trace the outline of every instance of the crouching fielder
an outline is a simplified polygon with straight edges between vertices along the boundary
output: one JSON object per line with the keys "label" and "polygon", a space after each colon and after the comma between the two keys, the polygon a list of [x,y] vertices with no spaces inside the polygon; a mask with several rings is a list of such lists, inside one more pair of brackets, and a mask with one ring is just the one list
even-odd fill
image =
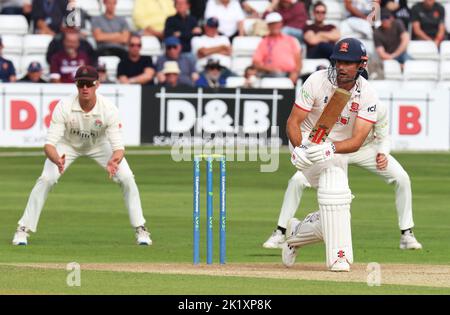
{"label": "crouching fielder", "polygon": [[[340,41],[335,45],[332,56],[332,66],[327,70],[318,71],[312,74],[303,85],[302,90],[294,105],[287,123],[287,132],[290,142],[294,148],[292,154],[291,161],[311,186],[317,189],[322,226],[322,230],[326,251],[326,265],[332,271],[349,271],[353,258],[350,219],[351,192],[348,185],[347,172],[347,160],[343,153],[356,152],[362,145],[377,119],[377,105],[379,101],[374,91],[366,80],[360,76],[367,64],[367,54],[364,46],[359,40],[352,38],[347,38]],[[327,105],[337,88],[349,91],[351,95],[349,100],[337,118],[337,122],[324,143],[316,145],[308,143],[308,136]],[[283,263],[287,266],[292,266],[296,257],[296,246],[284,244],[282,254]],[[354,110],[354,103],[359,104],[358,110]]]}
{"label": "crouching fielder", "polygon": [[48,194],[59,178],[75,159],[81,156],[87,156],[93,159],[109,173],[109,177],[121,186],[126,205],[128,209],[131,224],[136,230],[137,243],[141,245],[151,245],[150,233],[146,230],[139,193],[133,174],[124,156],[124,147],[118,109],[104,97],[96,92],[99,86],[98,74],[94,67],[82,66],[77,71],[75,77],[78,94],[58,103],[54,110],[46,139],[44,150],[47,157],[43,171],[30,194],[26,208],[13,239],[13,245],[27,245],[28,241],[29,231],[36,232],[39,218]]}

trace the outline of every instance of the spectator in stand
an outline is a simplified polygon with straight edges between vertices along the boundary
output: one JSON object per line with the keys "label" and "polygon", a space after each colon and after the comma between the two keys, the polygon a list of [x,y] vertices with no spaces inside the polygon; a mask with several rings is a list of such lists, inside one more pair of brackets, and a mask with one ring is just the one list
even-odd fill
{"label": "spectator in stand", "polygon": [[193,0],[195,1],[191,1],[191,5],[190,14],[196,18],[200,26],[204,21],[204,15],[206,7],[208,0]]}
{"label": "spectator in stand", "polygon": [[244,72],[244,76],[245,80],[243,86],[241,87],[248,88],[258,88],[260,84],[260,80],[258,77],[258,73],[257,69],[253,66],[251,65],[246,68]]}
{"label": "spectator in stand", "polygon": [[67,0],[33,0],[32,5],[31,18],[34,23],[34,33],[43,34],[47,34],[54,35],[60,32],[63,24],[63,20],[66,10],[68,2]]}
{"label": "spectator in stand", "polygon": [[340,26],[342,35],[345,37],[346,36],[358,37],[371,40],[373,36],[372,24],[367,20],[368,15],[372,12],[373,8],[373,0],[345,0],[344,4],[347,11],[348,17],[342,22]]}
{"label": "spectator in stand", "polygon": [[307,46],[307,58],[315,59],[324,58],[328,59],[332,53],[335,43],[340,39],[340,32],[333,24],[325,24],[327,7],[323,2],[319,1],[313,5],[313,11],[314,23],[305,27],[304,32],[304,40]]}
{"label": "spectator in stand", "polygon": [[205,15],[205,19],[212,17],[218,18],[219,23],[218,32],[228,37],[230,41],[237,35],[244,36],[243,20],[245,19],[245,15],[240,3],[236,0],[209,0],[206,6]]}
{"label": "spectator in stand", "polygon": [[83,51],[79,50],[80,44],[80,34],[76,31],[70,31],[65,33],[63,41],[63,48],[52,56],[50,66],[50,79],[52,83],[75,83],[75,73],[80,66],[87,65],[92,65],[92,58]]}
{"label": "spectator in stand", "polygon": [[153,64],[151,56],[142,56],[140,52],[142,45],[141,38],[138,34],[134,34],[130,36],[128,46],[129,48],[128,52],[128,56],[120,61],[118,65],[117,76],[120,83],[126,84],[130,84],[153,85],[153,79],[155,74],[155,70]]}
{"label": "spectator in stand", "polygon": [[214,88],[225,87],[226,81],[226,71],[221,65],[219,60],[209,59],[205,67],[205,70],[201,73],[199,78],[196,83],[196,87]]}
{"label": "spectator in stand", "polygon": [[410,38],[408,31],[404,28],[403,22],[399,19],[395,19],[391,12],[388,9],[382,8],[381,13],[381,26],[374,31],[374,39],[376,51],[381,60],[397,60],[401,65],[402,69],[406,60],[410,59],[407,53],[407,49]]}
{"label": "spectator in stand", "polygon": [[445,8],[434,0],[425,0],[414,5],[411,10],[411,17],[413,34],[412,39],[415,40],[423,40],[432,41],[439,47],[441,42],[445,39]]}
{"label": "spectator in stand", "polygon": [[283,25],[282,32],[288,35],[290,35],[296,38],[301,42],[303,42],[303,38],[304,30],[307,21],[309,17],[304,3],[299,1],[293,0],[279,0],[277,5],[274,7],[274,11],[279,13],[283,19]]}
{"label": "spectator in stand", "polygon": [[167,18],[164,29],[164,37],[166,38],[172,36],[174,36],[180,39],[182,46],[182,51],[189,53],[191,52],[191,40],[194,35],[201,35],[202,31],[200,27],[198,27],[198,23],[196,18],[189,14],[190,6],[190,0],[175,0],[174,3],[176,11],[176,14]]}
{"label": "spectator in stand", "polygon": [[93,36],[97,43],[97,52],[99,56],[106,55],[114,55],[123,58],[127,56],[126,48],[130,35],[129,27],[125,18],[117,16],[115,12],[116,10],[117,0],[103,0],[105,7],[105,14],[92,18],[92,28]]}
{"label": "spectator in stand", "polygon": [[204,27],[204,35],[193,37],[191,44],[193,54],[197,59],[196,67],[198,72],[203,71],[204,67],[209,59],[219,60],[222,66],[229,69],[231,66],[231,44],[229,38],[218,33],[219,21],[217,18],[211,17],[206,20]]}
{"label": "spectator in stand", "polygon": [[100,64],[96,67],[99,76],[98,81],[101,83],[107,84],[111,84],[114,83],[114,82],[110,80],[108,75],[106,65],[104,64]]}
{"label": "spectator in stand", "polygon": [[133,18],[134,24],[137,29],[141,31],[141,35],[155,36],[162,40],[164,36],[164,26],[167,18],[175,14],[176,12],[174,6],[173,0],[136,0],[134,6],[133,14]]}
{"label": "spectator in stand", "polygon": [[262,39],[257,48],[253,56],[253,64],[260,73],[262,77],[289,77],[294,84],[296,84],[302,65],[302,57],[300,43],[293,37],[282,33],[281,30],[283,26],[282,21],[282,16],[277,12],[271,12],[264,18],[269,28],[269,34]]}
{"label": "spectator in stand", "polygon": [[27,18],[30,15],[32,7],[31,0],[0,0],[0,5],[1,9],[0,14],[5,15],[25,15]]}
{"label": "spectator in stand", "polygon": [[156,64],[157,78],[159,83],[164,83],[166,79],[163,69],[164,65],[167,61],[175,61],[180,69],[179,76],[179,80],[181,84],[188,86],[194,86],[194,83],[198,80],[199,76],[196,70],[195,61],[190,54],[182,54],[182,49],[180,41],[177,37],[169,37],[164,40],[165,50],[165,54],[159,57],[158,58]]}
{"label": "spectator in stand", "polygon": [[64,49],[64,39],[66,33],[79,33],[79,45],[78,52],[84,52],[88,56],[89,56],[93,65],[97,65],[97,54],[90,43],[82,36],[79,29],[74,27],[66,27],[61,30],[63,31],[55,36],[50,43],[47,49],[46,56],[46,60],[48,64],[50,64],[54,54]]}
{"label": "spectator in stand", "polygon": [[160,82],[159,86],[172,88],[185,86],[188,87],[188,86],[181,83],[179,79],[181,71],[176,61],[166,61],[163,66],[162,73],[163,73],[165,78],[164,82]]}
{"label": "spectator in stand", "polygon": [[3,82],[15,82],[16,80],[16,75],[15,68],[12,62],[2,57],[3,44],[2,43],[2,39],[0,36],[0,83]]}
{"label": "spectator in stand", "polygon": [[401,20],[404,24],[405,28],[408,29],[410,21],[410,10],[408,6],[407,0],[381,0],[381,7],[387,9],[393,13],[396,18]]}
{"label": "spectator in stand", "polygon": [[43,72],[42,67],[40,63],[36,61],[30,63],[27,69],[27,73],[24,77],[17,81],[17,82],[24,83],[47,83],[47,81],[43,80],[41,77]]}

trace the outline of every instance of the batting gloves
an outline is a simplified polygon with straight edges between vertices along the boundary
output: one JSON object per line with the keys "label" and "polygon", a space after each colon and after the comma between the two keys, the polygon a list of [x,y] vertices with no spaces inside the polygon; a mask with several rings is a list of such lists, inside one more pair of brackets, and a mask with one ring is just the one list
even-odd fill
{"label": "batting gloves", "polygon": [[318,163],[330,160],[334,157],[335,147],[333,143],[331,142],[326,142],[326,143],[309,147],[306,151],[307,157],[310,161],[314,163]]}
{"label": "batting gloves", "polygon": [[299,170],[301,171],[309,167],[314,163],[308,159],[305,146],[298,146],[300,147],[295,147],[291,156],[291,161],[294,166]]}

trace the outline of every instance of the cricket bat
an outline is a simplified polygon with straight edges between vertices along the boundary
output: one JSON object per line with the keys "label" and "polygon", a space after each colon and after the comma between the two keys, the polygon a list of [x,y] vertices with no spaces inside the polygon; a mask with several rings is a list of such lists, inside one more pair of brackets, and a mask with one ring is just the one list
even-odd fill
{"label": "cricket bat", "polygon": [[350,99],[351,93],[345,89],[337,88],[333,95],[329,101],[317,122],[312,130],[309,135],[309,142],[313,143],[320,144],[324,143],[330,132],[337,120],[342,111]]}

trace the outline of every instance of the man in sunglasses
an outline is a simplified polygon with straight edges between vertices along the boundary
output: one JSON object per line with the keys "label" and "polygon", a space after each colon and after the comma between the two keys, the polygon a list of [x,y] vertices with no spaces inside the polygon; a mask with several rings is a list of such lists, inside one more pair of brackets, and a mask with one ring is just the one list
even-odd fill
{"label": "man in sunglasses", "polygon": [[29,232],[36,232],[39,217],[49,192],[68,167],[80,156],[86,156],[92,158],[106,170],[110,178],[121,186],[125,203],[127,207],[131,224],[136,229],[136,240],[139,245],[151,245],[150,233],[146,230],[139,193],[133,174],[124,156],[124,146],[122,136],[122,128],[117,107],[102,95],[96,93],[99,86],[98,73],[95,68],[88,66],[80,66],[76,73],[75,78],[78,94],[66,99],[61,100],[54,109],[44,148],[47,157],[43,171],[30,194],[24,214],[18,223],[19,225],[12,241],[14,245],[27,245]]}

